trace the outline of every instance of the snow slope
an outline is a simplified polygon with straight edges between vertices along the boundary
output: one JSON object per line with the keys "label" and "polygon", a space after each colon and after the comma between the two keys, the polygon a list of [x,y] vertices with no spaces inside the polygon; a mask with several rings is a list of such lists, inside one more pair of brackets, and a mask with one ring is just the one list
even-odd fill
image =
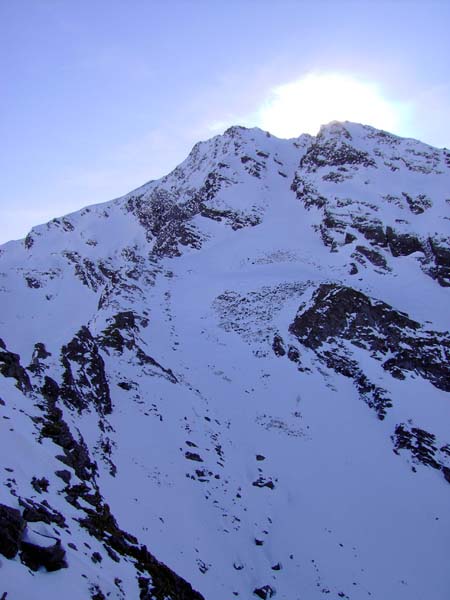
{"label": "snow slope", "polygon": [[[186,160],[170,174],[109,203],[92,206],[33,229],[24,241],[5,244],[0,250],[0,368],[1,460],[0,534],[16,539],[15,552],[0,546],[0,592],[11,598],[132,598],[229,600],[233,598],[422,600],[447,600],[450,590],[448,567],[450,470],[450,337],[448,332],[450,153],[359,124],[332,122],[317,134],[284,141],[260,130],[237,127],[195,146]],[[33,565],[25,543],[62,547],[66,555],[47,573],[42,557]],[[21,511],[1,515],[2,506]],[[13,520],[21,532],[11,534]]]}

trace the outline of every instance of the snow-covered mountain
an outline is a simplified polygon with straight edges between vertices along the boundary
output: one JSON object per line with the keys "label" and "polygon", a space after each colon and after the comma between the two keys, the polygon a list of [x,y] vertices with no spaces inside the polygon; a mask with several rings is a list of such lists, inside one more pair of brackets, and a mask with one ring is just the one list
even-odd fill
{"label": "snow-covered mountain", "polygon": [[58,599],[225,600],[240,598],[388,600],[448,600],[450,593],[450,385],[449,286],[450,153],[359,124],[332,122],[316,135],[283,140],[257,129],[234,128],[194,147],[187,159],[170,174],[109,203],[92,206],[33,229],[25,239],[0,248],[0,495],[0,597],[10,600]]}

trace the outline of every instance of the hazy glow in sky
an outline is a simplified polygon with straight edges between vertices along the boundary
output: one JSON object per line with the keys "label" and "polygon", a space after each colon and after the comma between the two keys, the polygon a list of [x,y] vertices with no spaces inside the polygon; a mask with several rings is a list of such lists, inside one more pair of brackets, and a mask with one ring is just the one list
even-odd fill
{"label": "hazy glow in sky", "polygon": [[347,120],[367,124],[396,133],[401,133],[402,125],[410,111],[406,104],[391,102],[383,97],[378,87],[373,83],[362,81],[346,74],[323,73],[321,74],[309,74],[295,81],[275,88],[271,96],[258,112],[256,118],[258,125],[263,129],[283,138],[296,137],[302,133],[316,134],[322,124],[335,120],[343,121]]}
{"label": "hazy glow in sky", "polygon": [[305,132],[316,134],[322,124],[335,120],[354,120],[441,147],[450,145],[449,0],[232,0],[225,2],[206,0],[102,0],[73,2],[57,0],[0,1],[0,138],[3,144],[0,154],[0,242],[25,236],[31,227],[91,204],[109,200],[168,173],[185,158],[195,143],[221,133],[232,125],[257,126],[281,137],[296,137]]}

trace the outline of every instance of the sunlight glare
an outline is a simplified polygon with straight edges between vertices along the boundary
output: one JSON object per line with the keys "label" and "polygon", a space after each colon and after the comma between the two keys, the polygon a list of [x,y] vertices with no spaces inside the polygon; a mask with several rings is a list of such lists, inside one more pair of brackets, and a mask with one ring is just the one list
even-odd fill
{"label": "sunlight glare", "polygon": [[271,97],[258,112],[256,119],[259,127],[277,136],[287,138],[296,137],[302,133],[317,134],[321,125],[334,120],[341,121],[347,120],[369,125],[392,132],[401,134],[401,125],[408,107],[402,103],[389,101],[383,97],[377,85],[347,75],[337,74],[309,74],[299,80],[274,88]]}

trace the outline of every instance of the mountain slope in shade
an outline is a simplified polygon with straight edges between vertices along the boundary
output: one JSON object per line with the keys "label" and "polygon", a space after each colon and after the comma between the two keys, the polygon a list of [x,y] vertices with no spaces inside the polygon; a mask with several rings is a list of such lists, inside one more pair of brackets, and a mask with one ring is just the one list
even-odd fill
{"label": "mountain slope in shade", "polygon": [[450,152],[358,124],[332,122],[317,134],[284,141],[259,130],[233,127],[220,136],[196,145],[186,160],[170,174],[109,203],[92,206],[32,229],[24,241],[7,243],[0,248],[0,412],[1,417],[0,592],[11,598],[112,598],[229,600],[233,598],[447,600],[450,589],[448,563],[450,475],[450,337],[448,330],[450,271]]}

